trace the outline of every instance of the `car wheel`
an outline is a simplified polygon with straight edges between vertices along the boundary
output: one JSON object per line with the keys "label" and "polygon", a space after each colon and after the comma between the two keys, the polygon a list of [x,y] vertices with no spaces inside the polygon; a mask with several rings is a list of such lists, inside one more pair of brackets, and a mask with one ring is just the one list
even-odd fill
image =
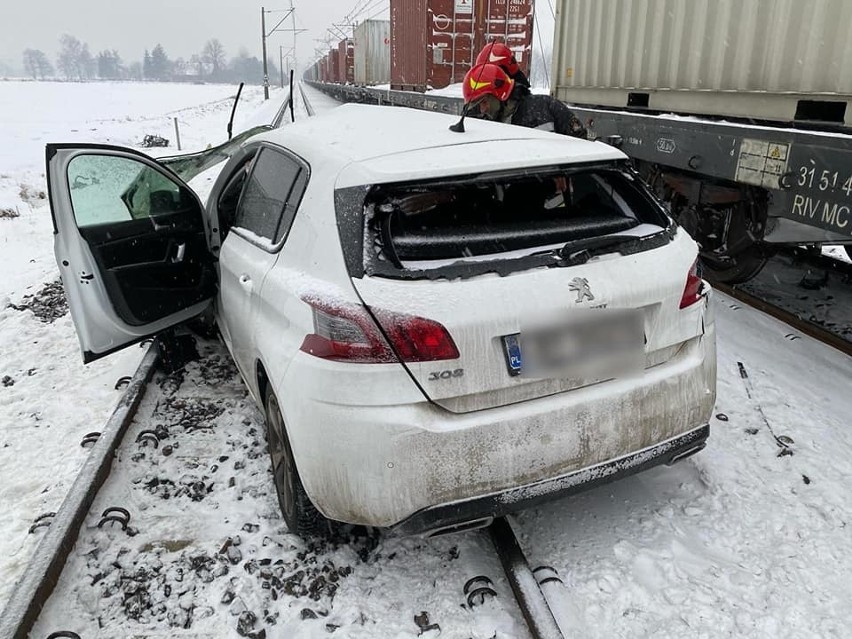
{"label": "car wheel", "polygon": [[327,534],[329,530],[329,521],[318,512],[307,495],[300,480],[277,398],[271,388],[267,393],[265,405],[268,447],[272,463],[273,478],[281,511],[290,532],[304,537],[308,537]]}

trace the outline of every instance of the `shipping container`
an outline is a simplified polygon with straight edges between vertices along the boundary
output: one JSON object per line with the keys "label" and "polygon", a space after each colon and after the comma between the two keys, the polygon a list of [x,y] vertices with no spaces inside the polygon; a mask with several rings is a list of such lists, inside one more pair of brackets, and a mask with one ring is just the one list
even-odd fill
{"label": "shipping container", "polygon": [[338,47],[338,52],[340,63],[340,83],[353,84],[355,80],[355,73],[354,69],[355,61],[355,52],[354,41],[351,39],[346,39],[339,42]]}
{"label": "shipping container", "polygon": [[498,41],[506,43],[513,51],[522,69],[528,74],[531,60],[534,11],[534,0],[390,0],[391,84],[393,89],[422,91],[428,88],[442,88],[462,81],[479,51],[489,42]]}
{"label": "shipping container", "polygon": [[325,83],[329,82],[329,68],[328,55],[326,54],[319,62],[319,67],[321,82]]}
{"label": "shipping container", "polygon": [[339,52],[337,48],[335,48],[330,50],[327,56],[327,72],[328,76],[327,81],[331,83],[340,83],[340,63]]}
{"label": "shipping container", "polygon": [[558,98],[578,104],[645,108],[658,111],[780,121],[812,120],[852,125],[852,4],[848,0],[556,0],[557,18],[554,42],[553,87]]}
{"label": "shipping container", "polygon": [[390,83],[390,22],[383,20],[367,20],[356,27],[354,33],[354,48],[355,52],[354,67],[354,79],[356,85],[367,86]]}

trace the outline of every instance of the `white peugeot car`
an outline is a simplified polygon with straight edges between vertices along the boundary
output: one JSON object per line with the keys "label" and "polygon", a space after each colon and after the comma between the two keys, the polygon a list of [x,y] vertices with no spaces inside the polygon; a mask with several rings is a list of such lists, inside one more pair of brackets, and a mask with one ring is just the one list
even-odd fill
{"label": "white peugeot car", "polygon": [[265,409],[274,481],[289,530],[307,535],[331,520],[431,535],[487,525],[494,517],[662,463],[673,463],[704,448],[716,385],[715,336],[709,288],[696,273],[697,246],[642,184],[621,152],[609,146],[491,122],[470,121],[465,134],[449,131],[450,116],[398,108],[348,105],[314,119],[250,137],[237,145],[203,204],[183,180],[200,161],[162,163],[129,149],[91,145],[50,145],[47,150],[50,196],[56,233],[56,256],[86,362],[92,361],[187,320],[213,306],[221,335],[256,402]]}

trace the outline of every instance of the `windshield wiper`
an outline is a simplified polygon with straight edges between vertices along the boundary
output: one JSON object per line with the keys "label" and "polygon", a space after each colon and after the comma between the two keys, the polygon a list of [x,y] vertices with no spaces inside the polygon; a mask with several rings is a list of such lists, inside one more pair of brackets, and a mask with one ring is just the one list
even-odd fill
{"label": "windshield wiper", "polygon": [[642,242],[642,238],[634,235],[617,234],[599,237],[586,238],[566,243],[557,253],[560,257],[558,266],[573,266],[586,263],[591,257],[608,253],[617,248],[618,252],[625,254],[636,252],[637,248]]}

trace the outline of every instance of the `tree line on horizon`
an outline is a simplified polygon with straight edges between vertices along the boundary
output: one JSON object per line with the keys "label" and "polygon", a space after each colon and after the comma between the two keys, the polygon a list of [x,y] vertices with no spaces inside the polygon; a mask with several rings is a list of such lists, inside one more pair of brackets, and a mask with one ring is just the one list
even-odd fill
{"label": "tree line on horizon", "polygon": [[[87,44],[68,34],[60,37],[60,50],[54,65],[44,51],[28,48],[23,53],[23,67],[26,74],[34,80],[62,79],[81,82],[93,80],[146,80],[188,82],[245,82],[249,84],[263,84],[263,65],[260,59],[250,55],[246,49],[240,49],[237,55],[229,59],[221,42],[214,38],[206,42],[201,52],[187,59],[183,58],[170,59],[162,45],[158,43],[150,50],[146,49],[141,60],[125,63],[116,50],[105,50],[93,55]],[[275,84],[278,70],[272,61],[268,60],[270,84]]]}

